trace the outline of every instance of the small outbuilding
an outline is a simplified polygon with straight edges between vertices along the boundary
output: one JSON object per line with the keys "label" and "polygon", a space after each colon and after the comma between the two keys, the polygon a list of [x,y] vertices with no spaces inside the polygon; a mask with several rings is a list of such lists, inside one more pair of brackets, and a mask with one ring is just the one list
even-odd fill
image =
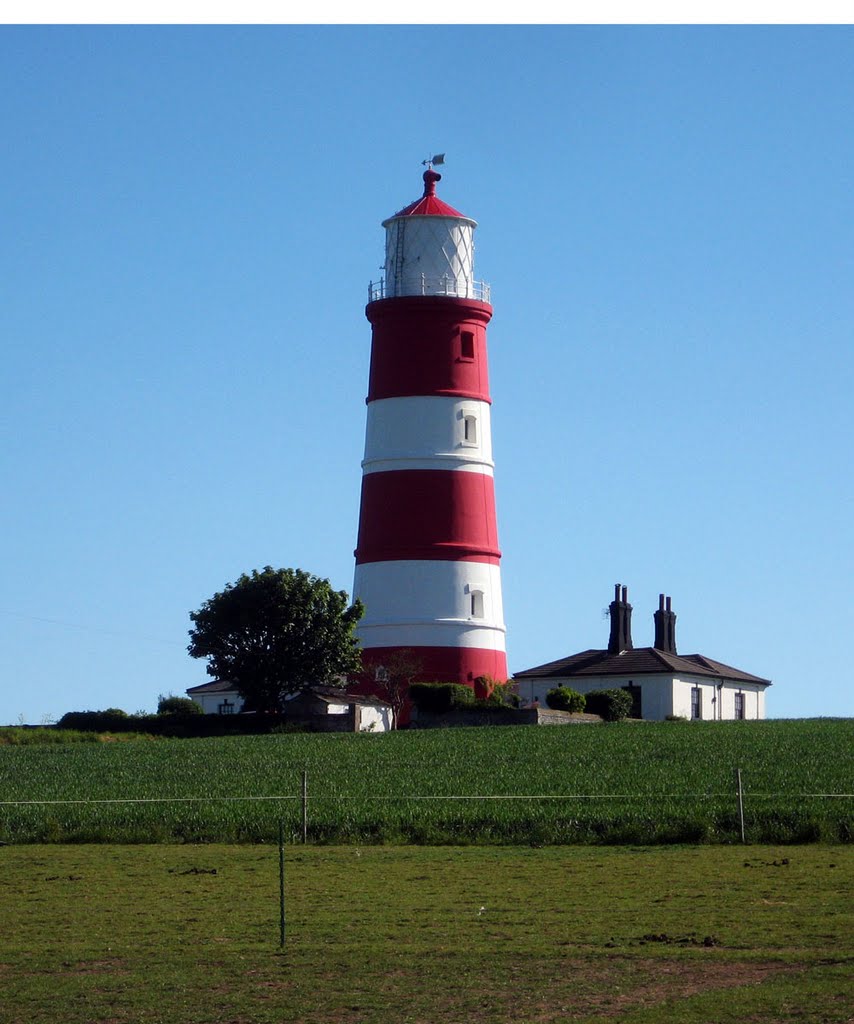
{"label": "small outbuilding", "polygon": [[284,713],[289,720],[311,726],[321,731],[362,732],[389,732],[393,726],[393,714],[391,705],[377,697],[352,694],[333,687],[313,686],[290,698],[285,702]]}
{"label": "small outbuilding", "polygon": [[[309,726],[319,731],[352,732],[383,732],[392,730],[393,716],[391,705],[376,697],[353,694],[339,688],[319,685],[306,687],[300,692],[287,698],[282,712],[289,721]],[[217,680],[186,689],[187,695],[199,704],[205,714],[231,715],[243,712],[244,701],[231,682]]]}
{"label": "small outbuilding", "polygon": [[618,584],[610,608],[610,635],[607,649],[589,649],[546,664],[515,673],[514,677],[522,704],[543,703],[549,690],[559,686],[567,686],[583,694],[602,689],[624,688],[633,698],[633,717],[662,721],[670,716],[701,720],[765,719],[765,692],[772,682],[700,654],[678,655],[676,647],[676,615],[672,610],[670,597],[659,595],[659,609],[654,613],[655,635],[653,647],[633,648],[631,627],[632,606],[627,601],[627,588]]}

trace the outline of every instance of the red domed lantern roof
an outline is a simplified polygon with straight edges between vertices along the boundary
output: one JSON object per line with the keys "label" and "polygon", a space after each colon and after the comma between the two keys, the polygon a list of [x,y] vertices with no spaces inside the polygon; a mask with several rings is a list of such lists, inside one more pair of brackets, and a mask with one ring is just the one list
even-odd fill
{"label": "red domed lantern roof", "polygon": [[441,180],[441,174],[430,168],[423,173],[424,191],[422,197],[396,213],[389,220],[402,217],[417,216],[434,216],[460,218],[466,220],[471,219],[441,200],[436,195],[436,183]]}

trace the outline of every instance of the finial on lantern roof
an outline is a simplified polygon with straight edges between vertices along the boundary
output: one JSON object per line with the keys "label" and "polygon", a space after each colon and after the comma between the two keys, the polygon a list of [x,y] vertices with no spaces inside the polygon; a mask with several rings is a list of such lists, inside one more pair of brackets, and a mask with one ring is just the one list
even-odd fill
{"label": "finial on lantern roof", "polygon": [[441,180],[442,175],[429,168],[423,173],[424,189],[423,197],[435,196],[436,191],[436,183]]}
{"label": "finial on lantern roof", "polygon": [[428,169],[423,173],[424,189],[423,197],[434,196],[436,191],[436,183],[441,180],[441,175],[433,170],[434,165],[444,165],[445,153],[432,155],[432,157],[422,161],[422,165]]}
{"label": "finial on lantern roof", "polygon": [[441,180],[441,175],[432,168],[434,164],[442,165],[445,161],[445,154],[437,154],[421,163],[428,168],[423,174],[424,188],[423,193],[418,199],[399,211],[382,223],[384,227],[397,218],[412,216],[434,216],[458,218],[469,222],[472,227],[476,227],[476,222],[467,217],[440,199],[436,195],[436,183]]}

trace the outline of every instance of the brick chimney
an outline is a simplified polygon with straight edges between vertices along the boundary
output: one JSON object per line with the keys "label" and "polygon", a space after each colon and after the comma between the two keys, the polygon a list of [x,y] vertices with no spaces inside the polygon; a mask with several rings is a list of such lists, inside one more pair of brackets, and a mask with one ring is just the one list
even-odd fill
{"label": "brick chimney", "polygon": [[631,632],[631,621],[632,607],[627,600],[627,587],[615,584],[615,596],[609,607],[610,615],[610,634],[607,652],[616,654],[633,648]]}
{"label": "brick chimney", "polygon": [[659,594],[659,608],[654,614],[655,633],[654,648],[663,652],[675,655],[677,653],[676,646],[676,634],[675,630],[676,616],[671,607],[671,597]]}

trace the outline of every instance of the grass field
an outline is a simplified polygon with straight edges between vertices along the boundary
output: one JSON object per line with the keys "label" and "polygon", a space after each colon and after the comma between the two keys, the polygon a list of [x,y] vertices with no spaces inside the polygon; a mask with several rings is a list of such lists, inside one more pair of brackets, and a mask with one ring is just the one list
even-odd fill
{"label": "grass field", "polygon": [[743,769],[747,839],[753,842],[848,842],[854,831],[854,720],[812,720],[720,723],[624,723],[606,726],[484,728],[411,731],[382,735],[292,735],[0,747],[0,842],[256,842],[273,840],[281,818],[290,840],[301,832],[300,783],[303,768],[308,772],[309,841],[321,843],[523,844],[733,842],[740,838],[733,770]]}
{"label": "grass field", "polygon": [[84,846],[0,847],[0,987],[2,1024],[357,1024],[533,1024],[618,1022],[633,1024],[842,1024],[854,1018],[854,907],[854,851],[849,847],[456,848],[290,847],[286,854],[287,943],[279,950],[278,861],[275,846]]}

